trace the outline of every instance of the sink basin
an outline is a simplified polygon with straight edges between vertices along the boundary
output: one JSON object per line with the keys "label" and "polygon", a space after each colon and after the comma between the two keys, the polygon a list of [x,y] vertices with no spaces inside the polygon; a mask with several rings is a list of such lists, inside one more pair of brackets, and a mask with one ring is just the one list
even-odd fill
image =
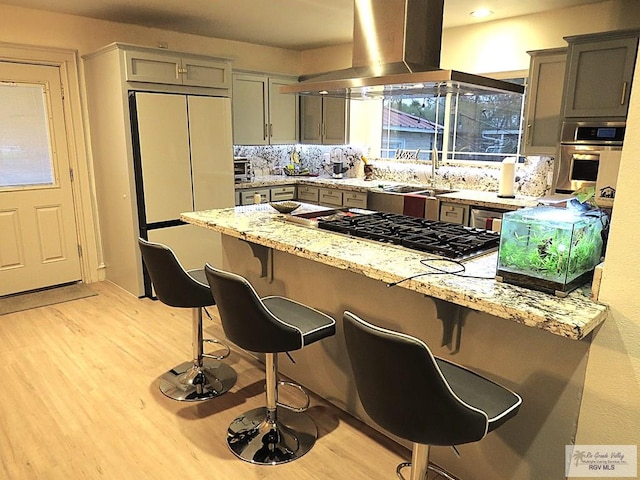
{"label": "sink basin", "polygon": [[441,194],[447,193],[451,193],[453,190],[443,189],[425,188],[425,185],[390,185],[381,187],[384,193],[396,193],[400,194],[409,193],[419,194],[427,196],[435,196]]}
{"label": "sink basin", "polygon": [[452,193],[453,191],[452,190],[442,189],[426,189],[424,190],[418,190],[420,191],[410,192],[412,193],[420,195],[424,195],[428,197],[434,197],[438,195],[448,193]]}
{"label": "sink basin", "polygon": [[383,191],[393,193],[411,193],[424,190],[424,186],[402,185],[392,185],[388,186],[382,186]]}

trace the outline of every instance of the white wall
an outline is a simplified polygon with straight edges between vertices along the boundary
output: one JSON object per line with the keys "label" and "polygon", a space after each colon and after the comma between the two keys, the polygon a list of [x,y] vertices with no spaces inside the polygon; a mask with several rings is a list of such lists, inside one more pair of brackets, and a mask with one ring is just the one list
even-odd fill
{"label": "white wall", "polygon": [[[447,29],[443,31],[440,67],[478,74],[508,71],[527,70],[529,66],[529,57],[526,52],[532,50],[567,46],[562,37],[587,33],[640,27],[640,0],[612,0],[584,6],[562,9],[544,13],[482,23],[474,25]],[[308,74],[351,67],[351,44],[305,51],[302,55],[302,71]]]}
{"label": "white wall", "polygon": [[288,74],[298,74],[301,56],[297,51],[268,47],[252,44],[198,36],[150,28],[28,9],[4,5],[0,5],[0,42],[22,43],[32,45],[74,49],[82,56],[112,42],[120,42],[155,47],[160,42],[166,42],[171,50],[181,51],[230,58],[234,60],[233,68],[247,69]]}
{"label": "white wall", "polygon": [[[611,314],[594,336],[590,352],[582,407],[580,414],[576,444],[640,444],[640,294],[640,252],[637,232],[640,227],[638,212],[638,186],[640,182],[640,170],[637,164],[640,154],[640,99],[640,87],[632,90],[624,147],[619,175],[609,243],[600,291],[599,300],[611,306]],[[634,86],[640,86],[640,57],[636,64]]]}

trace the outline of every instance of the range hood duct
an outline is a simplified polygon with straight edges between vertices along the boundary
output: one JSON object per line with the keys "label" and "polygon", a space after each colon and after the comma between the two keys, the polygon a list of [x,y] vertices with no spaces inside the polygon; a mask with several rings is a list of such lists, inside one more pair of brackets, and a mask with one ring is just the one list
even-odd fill
{"label": "range hood duct", "polygon": [[440,61],[444,0],[354,0],[353,56],[351,68],[310,76],[300,76],[299,83],[280,87],[281,93],[293,93],[305,95],[324,95],[342,98],[377,98],[389,96],[433,96],[450,92],[455,93],[510,92],[522,94],[525,88],[521,85],[457,71],[439,69]]}

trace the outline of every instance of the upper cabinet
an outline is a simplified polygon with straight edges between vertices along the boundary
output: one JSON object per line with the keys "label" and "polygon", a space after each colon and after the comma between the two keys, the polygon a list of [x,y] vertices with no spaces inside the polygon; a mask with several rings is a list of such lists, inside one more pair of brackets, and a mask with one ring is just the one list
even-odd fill
{"label": "upper cabinet", "polygon": [[564,117],[626,117],[638,44],[638,31],[620,31],[601,34],[583,35],[565,38],[569,44],[564,96]]}
{"label": "upper cabinet", "polygon": [[528,52],[530,56],[529,81],[527,88],[525,126],[526,124],[524,152],[527,155],[555,155],[559,136],[563,86],[564,82],[567,52],[565,48],[532,51]]}
{"label": "upper cabinet", "polygon": [[300,103],[301,104],[300,111],[301,125],[300,142],[304,144],[342,144],[347,143],[347,128],[348,124],[347,120],[348,109],[346,100],[338,98],[314,96],[302,96]]}
{"label": "upper cabinet", "polygon": [[227,89],[231,88],[231,64],[223,59],[217,59],[196,55],[185,54],[148,48],[125,47],[124,51],[126,80],[132,82],[139,82]]}
{"label": "upper cabinet", "polygon": [[279,86],[297,82],[295,78],[280,77],[249,73],[233,72],[233,121],[234,145],[259,145],[288,144],[297,143],[298,119],[298,104],[297,95],[289,94],[280,94]]}

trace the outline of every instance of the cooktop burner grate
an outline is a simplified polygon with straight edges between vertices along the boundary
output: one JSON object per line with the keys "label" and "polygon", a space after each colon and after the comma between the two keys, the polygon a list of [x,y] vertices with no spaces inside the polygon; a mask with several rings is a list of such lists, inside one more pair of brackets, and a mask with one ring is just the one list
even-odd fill
{"label": "cooktop burner grate", "polygon": [[319,228],[367,239],[404,246],[413,249],[457,260],[467,258],[497,249],[499,245],[500,233],[448,223],[390,213],[378,212],[373,213],[347,216],[335,219],[318,219]]}

